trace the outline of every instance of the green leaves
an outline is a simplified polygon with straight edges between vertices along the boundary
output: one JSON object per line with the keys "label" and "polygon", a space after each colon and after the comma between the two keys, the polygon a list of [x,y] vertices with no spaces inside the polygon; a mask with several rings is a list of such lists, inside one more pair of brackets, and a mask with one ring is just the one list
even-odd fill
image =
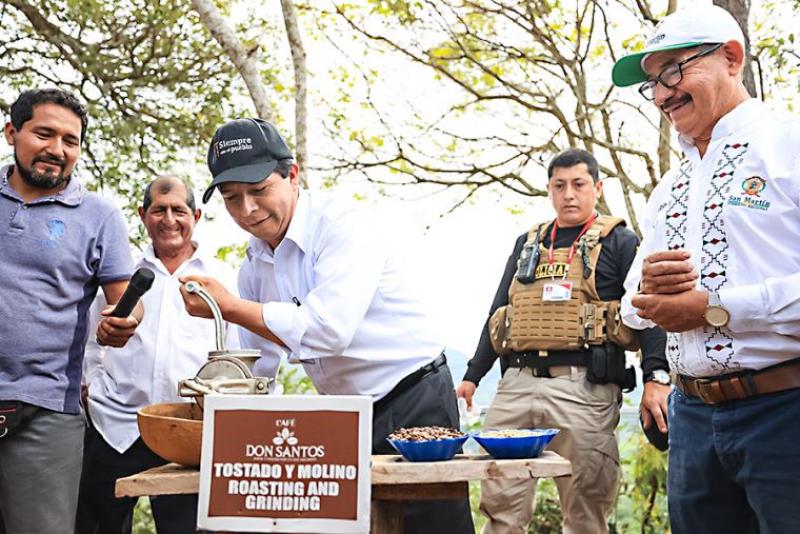
{"label": "green leaves", "polygon": [[371,7],[370,12],[378,15],[396,18],[402,24],[412,24],[418,20],[418,13],[422,8],[422,3],[414,1],[411,2],[403,0],[368,0],[368,3]]}
{"label": "green leaves", "polygon": [[157,175],[204,160],[208,142],[214,130],[231,112],[236,73],[228,63],[220,60],[222,54],[191,10],[187,0],[123,0],[112,2],[100,0],[3,0],[4,17],[0,34],[0,73],[9,88],[0,92],[5,100],[13,100],[20,88],[56,85],[75,92],[87,102],[90,114],[88,135],[83,148],[79,173],[90,188],[114,192],[125,201],[129,219],[135,221],[135,209],[141,198],[143,186]]}
{"label": "green leaves", "polygon": [[620,434],[627,434],[628,438],[621,447],[621,453],[623,473],[615,515],[616,532],[628,532],[637,531],[650,534],[659,534],[668,531],[669,524],[667,512],[666,492],[667,464],[667,453],[659,451],[647,442],[637,425],[630,428],[623,428]]}
{"label": "green leaves", "polygon": [[283,394],[289,395],[294,394],[304,395],[305,394],[316,394],[316,390],[313,385],[309,377],[301,372],[301,367],[296,366],[282,365],[279,370],[278,376],[276,381],[278,385],[282,386]]}

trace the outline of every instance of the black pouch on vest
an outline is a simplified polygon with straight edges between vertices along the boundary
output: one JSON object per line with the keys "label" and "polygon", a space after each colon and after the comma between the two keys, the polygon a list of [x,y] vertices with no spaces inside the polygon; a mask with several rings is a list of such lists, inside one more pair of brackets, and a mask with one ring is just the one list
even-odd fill
{"label": "black pouch on vest", "polygon": [[608,358],[606,353],[606,349],[604,345],[595,345],[591,347],[591,353],[588,359],[587,364],[586,378],[590,383],[605,384],[609,382],[608,371]]}
{"label": "black pouch on vest", "polygon": [[609,383],[614,383],[618,385],[623,392],[629,392],[636,388],[636,375],[634,367],[626,367],[626,356],[624,348],[614,343],[605,343],[606,349],[608,370],[607,374]]}
{"label": "black pouch on vest", "polygon": [[23,422],[23,403],[19,401],[0,401],[0,439],[11,435],[16,428]]}
{"label": "black pouch on vest", "polygon": [[636,382],[635,370],[631,367],[626,368],[626,359],[624,349],[615,344],[607,342],[601,345],[592,346],[587,368],[587,380],[592,383],[602,384],[615,383],[624,391],[630,391],[635,388]]}
{"label": "black pouch on vest", "polygon": [[623,382],[619,384],[623,392],[627,393],[633,391],[636,387],[636,373],[634,367],[626,367]]}
{"label": "black pouch on vest", "polygon": [[629,392],[636,388],[636,375],[634,367],[626,367],[626,356],[624,348],[614,343],[605,343],[606,349],[608,370],[607,374],[609,383],[614,383],[618,385],[623,392]]}

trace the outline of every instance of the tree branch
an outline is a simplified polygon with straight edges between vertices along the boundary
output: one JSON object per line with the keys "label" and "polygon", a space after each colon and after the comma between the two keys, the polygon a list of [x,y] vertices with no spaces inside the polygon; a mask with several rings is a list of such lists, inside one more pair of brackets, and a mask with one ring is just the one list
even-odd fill
{"label": "tree branch", "polygon": [[[306,130],[308,117],[306,104],[307,80],[306,53],[302,41],[301,33],[297,19],[297,15],[292,0],[281,0],[282,13],[293,63],[295,87],[295,134],[296,158],[301,167],[308,161],[307,134]],[[301,175],[301,186],[307,186],[305,175]]]}
{"label": "tree branch", "polygon": [[211,34],[224,50],[238,71],[248,90],[258,117],[274,123],[274,113],[267,97],[256,60],[257,54],[257,47],[247,50],[235,34],[228,26],[224,19],[212,0],[191,0],[192,5],[198,14],[201,21]]}

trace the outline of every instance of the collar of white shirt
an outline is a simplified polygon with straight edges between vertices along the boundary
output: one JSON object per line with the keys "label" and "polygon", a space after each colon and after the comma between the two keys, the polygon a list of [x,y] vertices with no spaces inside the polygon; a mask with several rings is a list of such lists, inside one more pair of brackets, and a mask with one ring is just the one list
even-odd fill
{"label": "collar of white shirt", "polygon": [[146,262],[166,275],[169,276],[179,275],[181,271],[185,270],[186,266],[191,262],[197,262],[205,266],[204,258],[214,257],[206,245],[201,245],[197,242],[193,240],[192,242],[195,248],[193,255],[179,266],[175,273],[170,274],[160,259],[156,256],[154,248],[152,244],[148,244],[144,249],[139,263]]}
{"label": "collar of white shirt", "polygon": [[[766,105],[756,99],[751,98],[741,103],[721,118],[717,122],[712,131],[711,143],[726,137],[735,132],[740,132],[747,127],[748,124],[758,119],[759,115],[766,112]],[[693,139],[683,135],[678,135],[679,143],[685,153],[695,153],[696,149]]]}

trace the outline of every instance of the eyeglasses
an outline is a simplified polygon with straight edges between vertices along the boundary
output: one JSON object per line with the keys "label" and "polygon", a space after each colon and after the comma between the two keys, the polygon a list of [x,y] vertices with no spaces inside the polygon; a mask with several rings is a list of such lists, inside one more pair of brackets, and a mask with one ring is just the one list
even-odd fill
{"label": "eyeglasses", "polygon": [[650,79],[646,81],[639,87],[638,91],[646,100],[650,101],[654,100],[655,95],[654,93],[657,83],[661,83],[664,87],[669,88],[674,87],[681,82],[683,77],[682,68],[685,65],[693,61],[711,54],[723,46],[724,43],[719,43],[685,59],[677,63],[672,64],[664,68],[654,79]]}

